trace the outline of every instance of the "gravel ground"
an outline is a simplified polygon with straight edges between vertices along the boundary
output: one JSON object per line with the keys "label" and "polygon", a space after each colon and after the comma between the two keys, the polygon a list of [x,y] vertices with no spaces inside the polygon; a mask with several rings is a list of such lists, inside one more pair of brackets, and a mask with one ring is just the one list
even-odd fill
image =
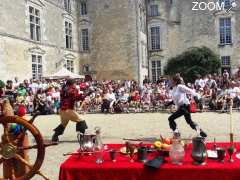
{"label": "gravel ground", "polygon": [[[160,134],[167,137],[171,137],[171,132],[168,125],[168,121],[169,113],[138,113],[136,114],[107,114],[109,115],[101,114],[90,114],[84,115],[84,118],[87,122],[89,127],[89,131],[93,132],[95,126],[98,126],[102,128],[103,143],[120,143],[124,142],[121,138],[131,138],[154,137],[159,137]],[[41,169],[42,172],[52,180],[57,180],[59,172],[60,165],[67,157],[62,155],[65,153],[77,150],[79,146],[77,142],[75,128],[75,124],[70,122],[67,127],[63,136],[60,136],[60,142],[58,146],[47,147],[45,159]],[[221,114],[217,113],[207,112],[205,113],[199,113],[193,114],[193,120],[199,124],[208,134],[208,141],[213,141],[214,137],[218,141],[229,141],[229,126],[230,118],[229,114],[223,113]],[[34,123],[39,129],[45,140],[50,140],[53,132],[52,130],[59,124],[59,116],[55,115],[49,116],[39,116]],[[183,118],[181,118],[176,121],[179,129],[183,137],[190,137],[195,135],[195,132],[188,126]],[[240,112],[234,112],[232,117],[233,121],[235,134],[234,139],[236,141],[240,141]],[[35,157],[36,153],[34,150],[30,150],[30,156],[31,158]],[[36,175],[33,179],[36,180],[41,180],[42,178]],[[31,136],[30,141],[32,142]]]}

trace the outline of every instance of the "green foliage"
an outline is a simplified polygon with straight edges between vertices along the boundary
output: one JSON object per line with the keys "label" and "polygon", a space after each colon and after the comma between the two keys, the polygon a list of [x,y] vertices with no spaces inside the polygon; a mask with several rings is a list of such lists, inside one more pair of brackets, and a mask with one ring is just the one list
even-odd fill
{"label": "green foliage", "polygon": [[180,73],[183,78],[187,81],[193,82],[196,78],[198,74],[202,75],[203,76],[210,73],[217,73],[220,67],[220,63],[219,56],[213,52],[213,51],[208,48],[203,46],[204,47],[193,47],[179,55],[168,60],[168,62],[165,68],[165,74],[172,75],[178,73]]}
{"label": "green foliage", "polygon": [[0,88],[4,88],[5,87],[5,83],[1,80],[0,81]]}

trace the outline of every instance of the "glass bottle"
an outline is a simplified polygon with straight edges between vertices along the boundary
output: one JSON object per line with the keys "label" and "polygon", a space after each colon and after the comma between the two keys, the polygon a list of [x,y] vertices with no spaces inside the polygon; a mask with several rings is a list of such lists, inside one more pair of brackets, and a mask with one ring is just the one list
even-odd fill
{"label": "glass bottle", "polygon": [[95,145],[93,146],[95,146],[94,150],[95,148],[96,162],[98,164],[104,163],[103,162],[103,152],[104,148],[101,137],[101,132],[99,127],[96,127],[95,129],[96,137],[95,141]]}
{"label": "glass bottle", "polygon": [[173,142],[170,148],[169,155],[170,159],[172,164],[181,165],[182,165],[185,154],[184,148],[181,142],[181,140],[180,135],[179,137],[175,137],[173,138]]}

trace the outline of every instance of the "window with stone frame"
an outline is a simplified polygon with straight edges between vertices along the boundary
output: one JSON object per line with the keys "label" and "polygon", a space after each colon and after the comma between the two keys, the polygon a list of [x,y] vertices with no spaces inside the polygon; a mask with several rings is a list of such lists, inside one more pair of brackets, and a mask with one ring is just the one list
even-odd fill
{"label": "window with stone frame", "polygon": [[69,13],[71,13],[71,0],[64,0],[64,10],[68,12]]}
{"label": "window with stone frame", "polygon": [[87,64],[83,66],[83,72],[85,73],[89,73],[90,71],[90,66]]}
{"label": "window with stone frame", "polygon": [[157,4],[154,4],[150,5],[150,7],[149,12],[150,10],[149,15],[150,17],[159,16],[160,15],[159,10],[159,6]]}
{"label": "window with stone frame", "polygon": [[74,61],[72,60],[66,60],[65,65],[64,63],[64,67],[68,70],[72,72],[74,72]]}
{"label": "window with stone frame", "polygon": [[155,82],[156,82],[161,75],[161,61],[159,60],[155,60],[151,62],[151,67],[152,77],[152,81]]}
{"label": "window with stone frame", "polygon": [[41,79],[42,75],[42,56],[40,55],[36,55],[34,53],[31,57],[32,59],[32,79]]}
{"label": "window with stone frame", "polygon": [[160,50],[161,46],[160,48],[160,26],[154,26],[156,27],[151,27],[150,31],[151,35],[150,33],[151,37],[150,35],[151,39],[151,50]]}
{"label": "window with stone frame", "polygon": [[30,28],[30,36],[31,40],[38,41],[42,40],[41,39],[41,28],[40,15],[40,11],[37,9],[31,6],[29,6],[29,12]]}
{"label": "window with stone frame", "polygon": [[224,3],[224,7],[225,9],[229,9],[232,5],[231,4],[232,0],[219,0],[219,1],[220,6],[223,2]]}
{"label": "window with stone frame", "polygon": [[230,56],[221,56],[221,65],[225,67],[227,66],[227,67],[231,66]]}
{"label": "window with stone frame", "polygon": [[72,23],[65,21],[65,34],[66,48],[68,49],[72,49],[73,48],[73,44],[72,31]]}
{"label": "window with stone frame", "polygon": [[223,74],[224,70],[227,70],[230,74],[231,70],[231,57],[229,56],[221,56],[221,71]]}
{"label": "window with stone frame", "polygon": [[232,31],[231,22],[231,18],[227,17],[228,18],[220,18],[219,20],[219,24],[220,28],[219,26],[220,30],[219,28],[220,34],[220,44],[231,44],[232,42]]}
{"label": "window with stone frame", "polygon": [[82,51],[89,51],[89,33],[88,29],[82,29],[81,32],[81,47]]}
{"label": "window with stone frame", "polygon": [[82,0],[80,3],[80,15],[82,16],[87,15],[87,1],[86,0]]}

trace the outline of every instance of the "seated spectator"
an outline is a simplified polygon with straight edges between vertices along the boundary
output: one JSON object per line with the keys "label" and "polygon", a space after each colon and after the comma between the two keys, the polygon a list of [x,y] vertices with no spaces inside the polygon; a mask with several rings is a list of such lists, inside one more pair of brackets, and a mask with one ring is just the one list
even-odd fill
{"label": "seated spectator", "polygon": [[203,88],[203,92],[201,97],[203,108],[204,109],[206,109],[210,101],[212,95],[212,91],[207,85]]}
{"label": "seated spectator", "polygon": [[143,96],[141,102],[142,107],[145,109],[150,110],[151,101],[151,97],[149,92],[146,91]]}
{"label": "seated spectator", "polygon": [[46,95],[42,89],[39,89],[37,92],[37,93],[34,98],[34,112],[37,111],[39,111],[41,115],[45,115],[48,114],[47,105],[46,99]]}
{"label": "seated spectator", "polygon": [[107,89],[103,96],[103,102],[101,107],[101,111],[104,112],[110,112],[110,104],[113,105],[113,104],[116,99],[115,100],[115,96],[112,91],[112,89],[110,94],[110,90],[108,89]]}
{"label": "seated spectator", "polygon": [[239,108],[240,106],[240,98],[239,100],[240,89],[234,81],[233,80],[230,84],[228,90],[227,88],[227,93],[228,97],[232,99],[233,101],[233,103],[234,107]]}
{"label": "seated spectator", "polygon": [[20,83],[18,88],[17,91],[17,103],[22,103],[20,102],[24,101],[24,97],[25,97],[27,92],[23,84],[21,83]]}
{"label": "seated spectator", "polygon": [[34,109],[33,105],[34,97],[31,91],[27,92],[27,93],[25,97],[25,104],[27,112],[27,113],[31,113],[29,114],[33,113],[33,109]]}
{"label": "seated spectator", "polygon": [[130,104],[132,106],[135,108],[135,112],[140,111],[140,107],[141,97],[139,93],[140,92],[136,90],[136,91],[133,92],[130,99],[131,99]]}

